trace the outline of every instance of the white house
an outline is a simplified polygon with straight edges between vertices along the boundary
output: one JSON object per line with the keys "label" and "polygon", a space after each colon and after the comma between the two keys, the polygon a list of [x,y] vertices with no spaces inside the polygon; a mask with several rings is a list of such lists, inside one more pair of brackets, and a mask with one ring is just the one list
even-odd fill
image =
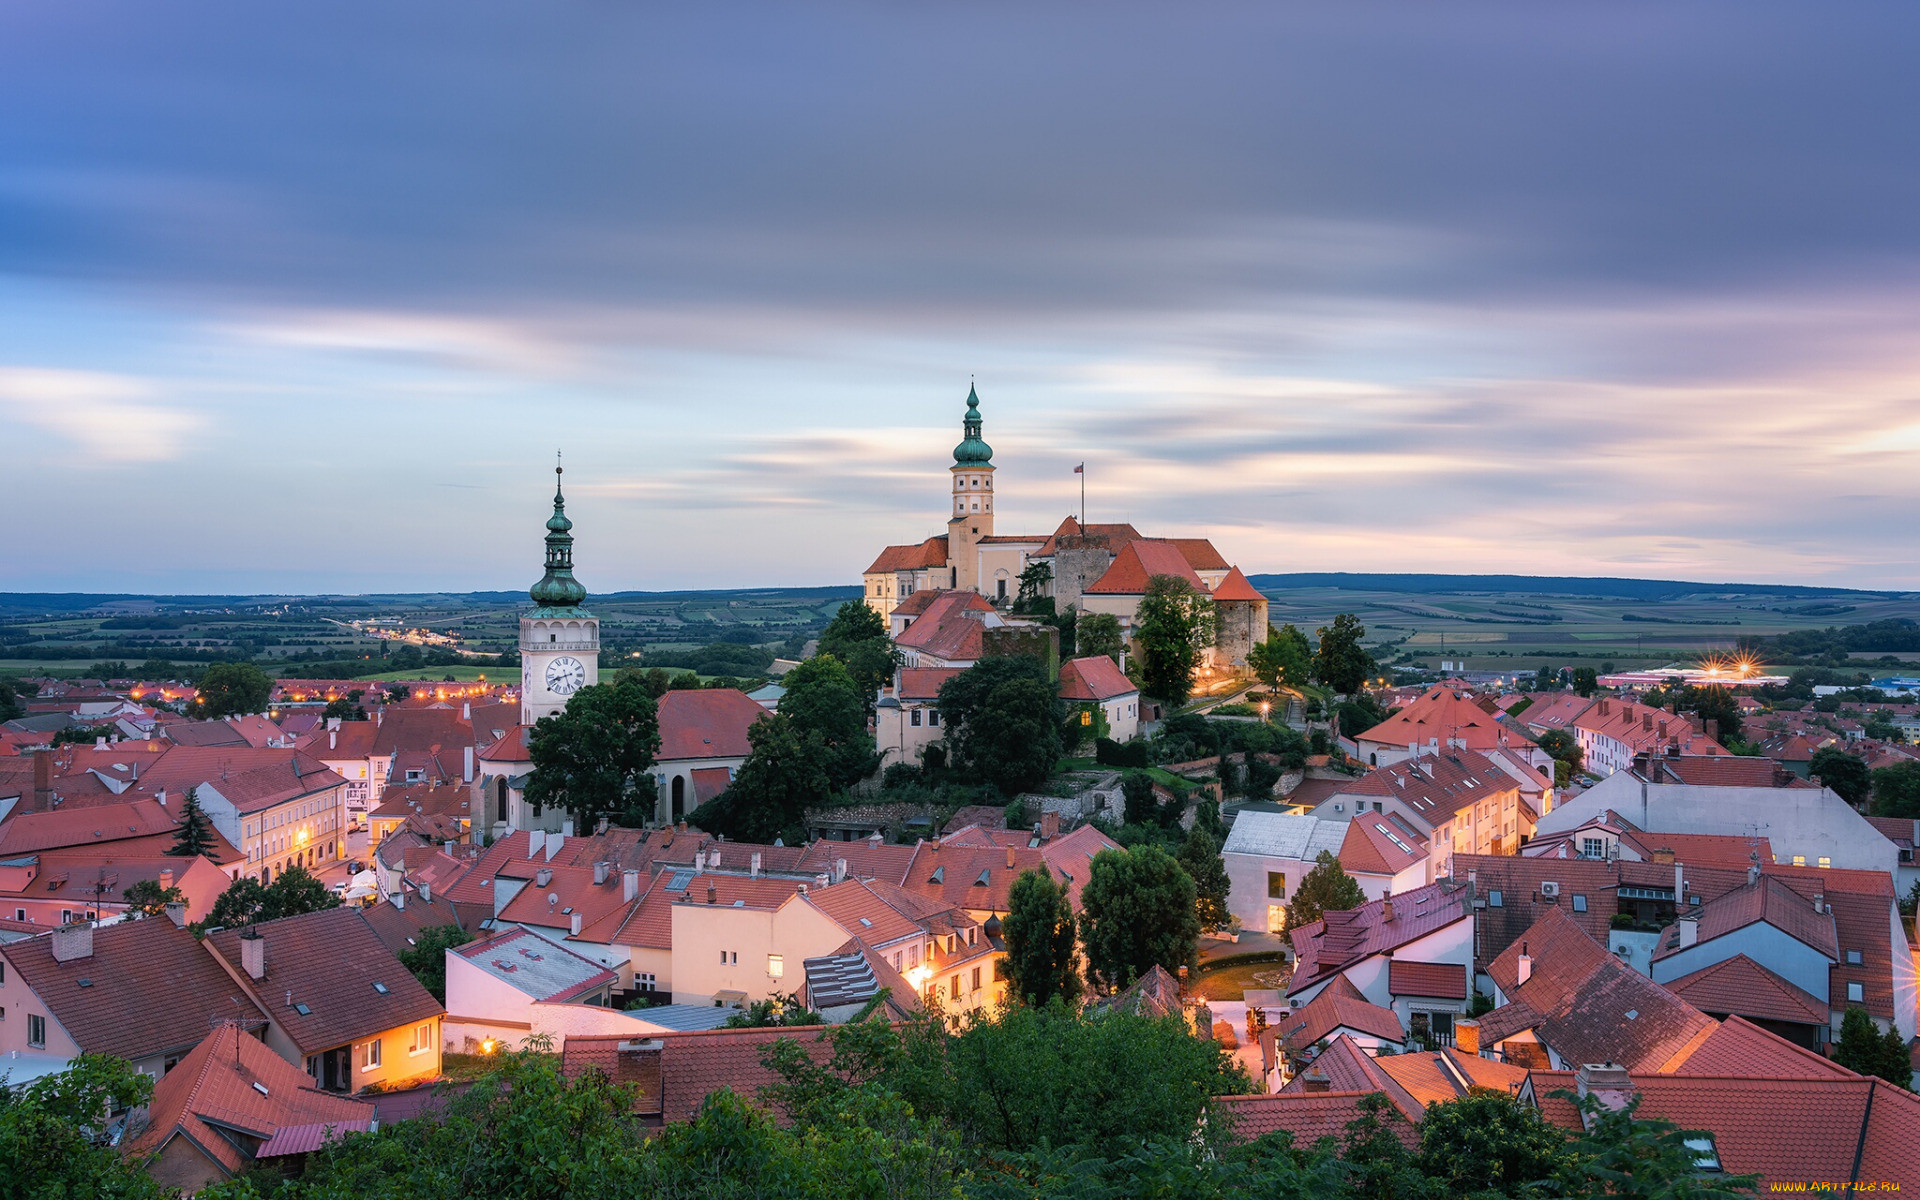
{"label": "white house", "polygon": [[1349,981],[1369,1003],[1391,1010],[1406,1029],[1442,1044],[1451,1044],[1454,1019],[1469,1012],[1469,985],[1473,970],[1474,930],[1471,886],[1442,881],[1402,894],[1370,902],[1354,910],[1327,912],[1322,919],[1291,934],[1298,959],[1287,995],[1294,1005],[1308,1004],[1336,979]]}
{"label": "white house", "polygon": [[1323,851],[1337,856],[1348,833],[1345,823],[1319,820],[1311,816],[1247,811],[1238,814],[1221,851],[1230,883],[1228,907],[1244,929],[1277,933],[1285,928],[1286,902]]}

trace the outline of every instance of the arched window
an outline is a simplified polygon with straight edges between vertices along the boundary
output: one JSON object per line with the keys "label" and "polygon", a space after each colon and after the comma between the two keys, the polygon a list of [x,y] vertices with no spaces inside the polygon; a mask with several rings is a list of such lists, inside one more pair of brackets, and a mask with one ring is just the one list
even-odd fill
{"label": "arched window", "polygon": [[671,784],[671,819],[676,824],[685,814],[685,787],[686,781],[684,776],[675,775]]}

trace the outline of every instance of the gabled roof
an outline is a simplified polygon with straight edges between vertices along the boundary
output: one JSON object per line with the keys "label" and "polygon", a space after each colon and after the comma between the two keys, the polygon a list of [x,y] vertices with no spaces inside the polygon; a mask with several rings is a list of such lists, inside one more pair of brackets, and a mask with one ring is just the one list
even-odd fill
{"label": "gabled roof", "polygon": [[1468,994],[1466,965],[1460,963],[1426,962],[1395,958],[1389,962],[1389,991],[1391,995],[1465,1000]]}
{"label": "gabled roof", "polygon": [[1569,692],[1560,692],[1544,696],[1536,695],[1533,702],[1517,719],[1524,725],[1541,734],[1555,730],[1571,729],[1574,721],[1594,703],[1594,699]]}
{"label": "gabled roof", "polygon": [[1472,910],[1467,906],[1471,889],[1441,881],[1391,897],[1392,918],[1387,917],[1387,900],[1377,900],[1348,911],[1328,912],[1319,920],[1292,932],[1292,940],[1298,959],[1289,990],[1297,992],[1368,958],[1401,947],[1459,921],[1472,919]]}
{"label": "gabled roof", "polygon": [[882,880],[895,885],[902,885],[915,853],[915,847],[865,839],[854,842],[836,842],[822,839],[806,846],[798,865],[802,869],[830,875],[838,861],[846,861],[849,878]]}
{"label": "gabled roof", "polygon": [[964,668],[903,668],[898,671],[898,698],[905,700],[934,701],[938,699],[940,688],[948,680],[960,674]]}
{"label": "gabled roof", "polygon": [[[305,1055],[342,1046],[351,1041],[441,1015],[444,1010],[383,943],[358,909],[339,907],[263,923],[251,928],[265,940],[265,972],[259,981],[248,976],[242,964],[239,928],[210,933],[203,944],[227,965],[229,971]],[[288,992],[294,1005],[306,1005],[306,1014],[287,1004]]]}
{"label": "gabled roof", "polygon": [[919,922],[884,897],[876,886],[852,878],[825,888],[815,888],[795,901],[811,904],[848,933],[871,946],[882,946],[923,933]]}
{"label": "gabled roof", "polygon": [[1696,728],[1689,717],[1625,700],[1602,698],[1575,719],[1574,727],[1591,735],[1609,737],[1636,751],[1655,751],[1678,745],[1680,755],[1729,755],[1725,748]]}
{"label": "gabled roof", "polygon": [[567,1002],[617,980],[619,974],[556,944],[522,927],[487,940],[469,943],[451,951],[487,974],[537,1001]]}
{"label": "gabled roof", "polygon": [[887,546],[862,574],[870,574],[942,567],[948,565],[948,539],[943,535],[928,538],[921,543]]}
{"label": "gabled roof", "polygon": [[171,837],[178,828],[172,809],[148,798],[80,808],[62,808],[47,812],[20,813],[0,824],[0,856],[11,857],[43,850],[75,846],[103,844],[161,834]]}
{"label": "gabled roof", "polygon": [[1683,1000],[1710,1014],[1735,1014],[1752,1019],[1827,1026],[1831,1016],[1827,1000],[1814,996],[1742,953],[1668,982],[1665,987]]}
{"label": "gabled roof", "polygon": [[35,993],[84,1052],[134,1059],[187,1050],[204,1039],[213,1023],[234,1018],[257,1019],[261,1014],[253,999],[226,974],[190,932],[163,918],[121,922],[92,929],[93,949],[91,956],[58,963],[53,957],[53,936],[42,936],[0,945],[0,955]]}
{"label": "gabled roof", "polygon": [[1361,812],[1346,827],[1347,831],[1336,856],[1347,872],[1391,876],[1427,858],[1427,842],[1409,828],[1398,825],[1385,814]]}
{"label": "gabled roof", "polygon": [[1140,539],[1141,535],[1132,525],[1124,523],[1114,524],[1093,523],[1083,526],[1069,515],[1035,553],[1034,557],[1051,557],[1058,552],[1060,538],[1077,538],[1112,550],[1117,546]]}
{"label": "gabled roof", "polygon": [[1423,748],[1436,741],[1443,750],[1456,740],[1472,751],[1508,745],[1527,745],[1526,739],[1501,725],[1496,714],[1487,712],[1472,694],[1443,684],[1430,688],[1423,696],[1386,719],[1362,732],[1351,731],[1356,741],[1402,749],[1410,744]]}
{"label": "gabled roof", "polygon": [[[1363,1116],[1359,1103],[1370,1093],[1330,1091],[1215,1097],[1212,1111],[1231,1128],[1234,1139],[1246,1142],[1270,1133],[1285,1132],[1291,1135],[1293,1146],[1307,1149],[1325,1137],[1344,1144],[1348,1125]],[[1411,1123],[1397,1119],[1386,1127],[1410,1149],[1418,1148],[1418,1131]]]}
{"label": "gabled roof", "polygon": [[1157,576],[1170,576],[1185,580],[1198,592],[1205,593],[1207,589],[1178,546],[1168,541],[1142,538],[1128,542],[1100,578],[1085,588],[1087,594],[1144,595],[1151,579]]}
{"label": "gabled roof", "polygon": [[[1012,882],[1025,871],[1037,868],[1050,869],[1040,848],[1021,847],[994,848],[944,844],[936,840],[919,843],[902,886],[921,895],[940,900],[953,907],[981,911],[1007,912]],[[1058,882],[1066,882],[1057,870],[1051,872]]]}
{"label": "gabled roof", "polygon": [[1112,659],[1104,655],[1071,659],[1060,667],[1059,694],[1062,699],[1105,702],[1137,693],[1139,688],[1123,674]]}
{"label": "gabled roof", "polygon": [[1671,1073],[1693,1075],[1723,1075],[1750,1074],[1759,1077],[1851,1078],[1854,1073],[1812,1050],[1806,1049],[1752,1023],[1737,1014],[1728,1016],[1713,1032],[1678,1063],[1668,1065]]}
{"label": "gabled roof", "polygon": [[767,710],[738,689],[728,688],[670,690],[661,697],[657,708],[661,745],[655,761],[666,762],[711,758],[743,758],[751,752],[747,733],[755,723],[768,716]]}
{"label": "gabled roof", "polygon": [[1291,1050],[1300,1051],[1343,1030],[1368,1034],[1394,1044],[1404,1042],[1407,1035],[1398,1018],[1392,1011],[1369,1002],[1353,983],[1344,976],[1336,978],[1310,1002],[1284,1020],[1282,1027],[1282,1043]]}
{"label": "gabled roof", "polygon": [[156,1083],[148,1108],[148,1126],[121,1146],[122,1153],[134,1157],[158,1151],[176,1136],[184,1137],[230,1176],[246,1169],[254,1152],[285,1127],[328,1124],[341,1133],[367,1129],[375,1115],[375,1104],[319,1090],[305,1072],[290,1064],[236,1024],[220,1024]]}
{"label": "gabled roof", "polygon": [[975,592],[964,590],[943,592],[916,620],[895,639],[895,644],[902,649],[916,651],[950,662],[973,662],[984,654],[984,632],[988,619],[997,619],[996,609],[986,599]]}
{"label": "gabled roof", "polygon": [[[1698,943],[1704,943],[1763,921],[1837,962],[1840,956],[1833,914],[1814,910],[1812,903],[1779,879],[1767,875],[1750,884],[1704,903],[1698,911]],[[1657,961],[1681,952],[1678,922],[1664,931],[1653,957]]]}

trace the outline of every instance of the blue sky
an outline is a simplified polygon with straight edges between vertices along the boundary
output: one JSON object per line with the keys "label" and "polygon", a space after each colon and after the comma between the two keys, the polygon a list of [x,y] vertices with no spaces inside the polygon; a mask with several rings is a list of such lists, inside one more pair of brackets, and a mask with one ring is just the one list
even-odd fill
{"label": "blue sky", "polygon": [[594,590],[853,582],[880,544],[936,533],[968,378],[977,379],[998,464],[1003,530],[1047,530],[1078,503],[1072,464],[1088,461],[1090,516],[1209,537],[1250,572],[1337,569],[1596,574],[1920,588],[1911,516],[1920,500],[1920,76],[1910,65],[1920,14],[1912,5],[956,5],[220,4],[11,5],[0,10],[0,427],[11,519],[0,525],[0,590],[333,591],[513,588],[535,579],[553,449],[566,448],[581,577]]}

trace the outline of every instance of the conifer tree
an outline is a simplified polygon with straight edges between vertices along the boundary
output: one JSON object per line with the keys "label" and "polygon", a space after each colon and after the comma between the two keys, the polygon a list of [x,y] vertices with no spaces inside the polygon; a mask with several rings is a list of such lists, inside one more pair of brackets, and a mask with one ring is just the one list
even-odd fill
{"label": "conifer tree", "polygon": [[174,842],[165,852],[169,856],[183,857],[202,856],[212,858],[215,840],[211,822],[199,804],[196,788],[189,788],[185,795],[181,823],[176,832]]}

